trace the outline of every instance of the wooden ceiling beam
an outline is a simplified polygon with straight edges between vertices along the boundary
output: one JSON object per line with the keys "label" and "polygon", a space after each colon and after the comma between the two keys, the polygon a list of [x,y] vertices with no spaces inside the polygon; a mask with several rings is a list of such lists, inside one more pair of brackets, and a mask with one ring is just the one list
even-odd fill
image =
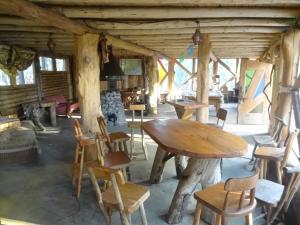
{"label": "wooden ceiling beam", "polygon": [[[206,33],[212,34],[219,33],[269,33],[281,33],[286,30],[286,28],[280,27],[202,27],[201,29],[201,33],[205,34]],[[192,35],[195,31],[195,29],[191,28],[184,28],[180,29],[154,29],[144,30],[146,29],[140,30],[129,30],[125,29],[115,30],[107,30],[107,32],[113,35],[118,35],[122,36],[127,35],[127,36],[134,35],[161,35],[188,34]]]}
{"label": "wooden ceiling beam", "polygon": [[182,8],[174,7],[161,8],[163,7],[136,7],[132,8],[128,7],[110,7],[112,8],[104,7],[51,7],[52,9],[57,11],[70,18],[83,18],[106,19],[154,19],[190,19],[213,18],[297,18],[299,15],[299,8],[265,8],[245,7],[241,8],[235,7],[218,8],[208,7],[204,8],[186,7]]}
{"label": "wooden ceiling beam", "polygon": [[[27,1],[23,0],[10,0],[8,1],[0,1],[0,11],[17,16],[19,16],[31,20],[35,22],[44,24],[47,26],[52,26],[60,29],[64,31],[79,35],[89,32],[92,33],[99,33],[100,31],[90,28],[84,24],[72,21],[72,20],[55,12],[40,7]],[[122,48],[132,51],[136,51],[142,54],[150,56],[157,54],[163,55],[163,54],[155,52],[150,49],[125,41],[119,39],[107,34],[106,37],[115,47]],[[12,30],[7,28],[2,30]],[[43,30],[38,31],[43,33]],[[6,28],[1,26],[0,29],[2,28]],[[34,28],[28,27],[32,29]]]}
{"label": "wooden ceiling beam", "polygon": [[[90,19],[84,21],[90,26],[95,28],[104,30],[109,29],[126,29],[133,30],[138,29],[136,30],[143,29],[164,29],[193,28],[197,27],[196,21],[186,20],[178,20],[162,21],[158,22],[152,21],[140,22],[142,21],[124,22],[113,22],[94,20],[88,20]],[[286,27],[295,24],[295,19],[221,19],[223,20],[217,19],[201,19],[199,21],[201,27],[214,27],[237,26],[249,26],[253,27],[256,26],[265,27],[263,26],[272,27]],[[0,23],[11,22],[7,19],[2,22],[0,18]]]}
{"label": "wooden ceiling beam", "polygon": [[73,21],[50,10],[47,10],[29,2],[22,0],[9,0],[7,1],[0,1],[0,11],[13,15],[19,16],[33,21],[37,23],[46,25],[47,26],[52,26],[71,33],[78,34],[83,34],[89,31],[92,32],[90,28],[83,24],[74,23]]}
{"label": "wooden ceiling beam", "polygon": [[257,6],[280,7],[284,7],[299,6],[300,4],[298,0],[233,0],[229,1],[219,0],[183,0],[185,1],[179,0],[163,0],[165,1],[157,0],[125,0],[127,1],[121,0],[63,0],[29,0],[32,2],[44,4],[63,5],[91,6],[135,6],[133,7],[140,6],[166,6],[189,7],[213,7],[236,6]]}
{"label": "wooden ceiling beam", "polygon": [[[126,40],[130,40],[134,39],[141,40],[156,40],[171,39],[178,40],[186,38],[191,38],[191,34],[173,34],[168,35],[158,34],[156,35],[121,35],[120,38]],[[254,38],[252,39],[259,38],[269,38],[280,37],[280,34],[256,33],[212,33],[214,34],[210,34],[211,38]]]}

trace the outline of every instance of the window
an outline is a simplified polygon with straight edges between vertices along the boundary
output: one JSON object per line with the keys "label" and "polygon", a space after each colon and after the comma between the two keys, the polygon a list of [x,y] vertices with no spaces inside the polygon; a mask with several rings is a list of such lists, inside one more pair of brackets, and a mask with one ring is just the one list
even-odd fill
{"label": "window", "polygon": [[33,67],[33,63],[30,67],[23,71],[18,71],[17,74],[16,79],[16,83],[17,85],[34,84],[35,82],[35,75]]}
{"label": "window", "polygon": [[56,71],[66,71],[67,70],[66,67],[66,60],[64,59],[55,59],[56,63]]}
{"label": "window", "polygon": [[41,70],[44,71],[54,71],[52,60],[52,58],[46,57],[39,57],[40,65]]}
{"label": "window", "polygon": [[42,71],[59,71],[59,72],[63,71],[67,71],[66,59],[60,58],[56,58],[53,62],[53,59],[49,57],[39,57],[40,65],[41,72]]}
{"label": "window", "polygon": [[[34,64],[33,63],[30,67],[23,71],[17,71],[16,80],[16,85],[27,85],[34,84],[35,82]],[[2,70],[0,68],[0,86],[8,86],[13,85],[13,80],[12,82],[11,77]]]}
{"label": "window", "polygon": [[121,59],[120,61],[120,65],[126,76],[127,75],[142,75],[142,60],[140,59]]}
{"label": "window", "polygon": [[7,86],[11,85],[10,78],[5,72],[0,69],[0,86]]}

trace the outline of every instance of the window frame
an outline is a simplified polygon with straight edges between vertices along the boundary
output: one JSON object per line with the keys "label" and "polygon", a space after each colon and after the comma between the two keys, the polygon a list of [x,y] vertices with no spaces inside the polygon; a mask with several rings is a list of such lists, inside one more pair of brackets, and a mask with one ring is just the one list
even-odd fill
{"label": "window frame", "polygon": [[[69,64],[69,57],[65,56],[57,56],[54,58],[50,57],[52,56],[46,55],[39,55],[39,61],[38,59],[39,65],[39,69],[41,73],[68,73],[70,71]],[[54,70],[43,70],[41,66],[40,59],[41,58],[43,57],[44,58],[50,58],[52,63],[52,69]],[[59,71],[57,70],[57,66],[56,59],[60,59],[64,60],[65,64],[65,70],[63,71]]]}
{"label": "window frame", "polygon": [[[12,77],[8,75],[8,77],[10,81],[10,85],[5,85],[1,86],[0,84],[0,88],[4,88],[5,86],[5,88],[20,87],[25,87],[36,86],[37,84],[36,72],[35,61],[33,61],[32,64],[31,64],[34,77],[34,83],[30,84],[17,84],[17,73],[15,77],[15,83],[12,78]],[[21,72],[23,72],[22,70]]]}

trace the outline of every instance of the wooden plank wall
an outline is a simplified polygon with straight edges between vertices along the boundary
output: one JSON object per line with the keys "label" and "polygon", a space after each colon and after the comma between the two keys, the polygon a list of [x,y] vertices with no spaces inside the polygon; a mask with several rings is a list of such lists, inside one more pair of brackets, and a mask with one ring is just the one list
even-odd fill
{"label": "wooden plank wall", "polygon": [[67,99],[69,98],[69,94],[68,77],[68,72],[45,72],[41,71],[40,73],[41,83],[42,96],[58,95],[62,95]]}
{"label": "wooden plank wall", "polygon": [[4,86],[0,87],[0,114],[4,116],[10,115],[13,114],[18,114],[20,107],[21,104],[30,102],[37,101],[38,97],[37,86],[35,85],[22,85],[20,86]]}

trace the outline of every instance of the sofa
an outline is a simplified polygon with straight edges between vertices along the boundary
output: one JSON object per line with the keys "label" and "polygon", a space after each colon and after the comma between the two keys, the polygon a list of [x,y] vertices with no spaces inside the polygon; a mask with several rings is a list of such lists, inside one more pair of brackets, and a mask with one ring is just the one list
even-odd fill
{"label": "sofa", "polygon": [[56,114],[61,116],[61,115],[65,116],[69,116],[74,111],[79,109],[79,103],[75,102],[68,102],[64,96],[62,95],[54,95],[50,96],[46,96],[42,99],[45,101],[54,102],[56,102]]}

